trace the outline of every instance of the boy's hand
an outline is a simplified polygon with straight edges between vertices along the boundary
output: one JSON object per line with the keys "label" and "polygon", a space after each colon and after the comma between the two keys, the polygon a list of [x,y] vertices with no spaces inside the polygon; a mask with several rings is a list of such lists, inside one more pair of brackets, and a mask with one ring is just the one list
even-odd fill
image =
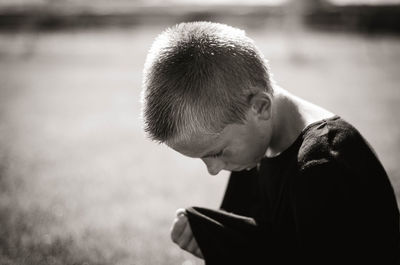
{"label": "boy's hand", "polygon": [[176,217],[173,223],[171,230],[171,235],[172,241],[178,245],[179,247],[200,258],[203,259],[202,253],[193,235],[186,213],[185,209],[178,209],[176,212]]}

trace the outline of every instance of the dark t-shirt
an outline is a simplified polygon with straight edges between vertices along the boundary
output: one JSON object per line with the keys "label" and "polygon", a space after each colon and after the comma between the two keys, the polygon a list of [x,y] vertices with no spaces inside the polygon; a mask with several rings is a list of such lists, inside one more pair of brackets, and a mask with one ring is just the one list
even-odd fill
{"label": "dark t-shirt", "polygon": [[400,248],[399,213],[394,192],[384,169],[371,148],[356,129],[339,117],[335,116],[312,124],[306,127],[291,146],[276,157],[262,159],[258,167],[248,171],[232,172],[220,210],[192,207],[187,209],[189,221],[194,235],[204,256],[207,265],[224,264],[397,264]]}

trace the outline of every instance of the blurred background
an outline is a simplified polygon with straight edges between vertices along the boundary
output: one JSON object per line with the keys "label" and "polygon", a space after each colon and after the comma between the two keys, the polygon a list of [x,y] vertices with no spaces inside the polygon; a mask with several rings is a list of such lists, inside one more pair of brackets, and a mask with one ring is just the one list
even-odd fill
{"label": "blurred background", "polygon": [[170,241],[169,232],[176,208],[194,205],[217,208],[224,192],[229,172],[210,177],[201,161],[190,159],[146,139],[139,120],[142,70],[146,54],[154,38],[164,29],[179,22],[203,20],[226,23],[246,30],[269,60],[276,82],[291,92],[333,111],[355,125],[375,149],[389,175],[399,202],[400,198],[400,37],[400,0],[245,0],[112,0],[0,0],[0,264],[131,264],[136,265],[159,264],[200,265],[201,261],[182,251]]}

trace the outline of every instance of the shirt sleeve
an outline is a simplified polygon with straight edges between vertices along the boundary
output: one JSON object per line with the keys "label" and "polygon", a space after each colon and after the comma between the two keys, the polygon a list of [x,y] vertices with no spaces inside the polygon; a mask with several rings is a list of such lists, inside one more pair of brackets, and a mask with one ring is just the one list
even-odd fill
{"label": "shirt sleeve", "polygon": [[192,207],[187,209],[187,213],[190,225],[197,242],[203,254],[206,265],[223,264],[260,264],[260,260],[265,260],[267,256],[270,239],[266,234],[272,234],[266,222],[256,221],[256,216],[259,210],[258,195],[258,187],[257,169],[248,171],[232,172],[230,176],[220,210],[215,210],[198,207]]}
{"label": "shirt sleeve", "polygon": [[252,168],[254,169],[248,171],[246,170],[238,172],[232,172],[229,178],[223,199],[220,208],[225,211],[234,213],[240,215],[251,217],[256,217],[260,210],[260,193],[260,189],[258,181],[258,173],[256,168]]}
{"label": "shirt sleeve", "polygon": [[[394,244],[392,238],[394,229],[388,226],[391,217],[395,221],[395,216],[389,217],[382,209],[385,203],[379,186],[372,187],[363,175],[334,161],[326,161],[308,166],[296,179],[293,191],[293,211],[295,220],[299,250],[299,258],[308,264],[394,264],[393,249]],[[375,191],[375,193],[369,193],[365,191]]]}
{"label": "shirt sleeve", "polygon": [[220,210],[215,210],[198,207],[187,208],[188,219],[194,236],[203,254],[206,265],[235,264],[260,264],[259,262],[265,259],[267,247],[267,243],[263,235],[265,235],[264,226],[259,224],[252,218],[238,215]]}

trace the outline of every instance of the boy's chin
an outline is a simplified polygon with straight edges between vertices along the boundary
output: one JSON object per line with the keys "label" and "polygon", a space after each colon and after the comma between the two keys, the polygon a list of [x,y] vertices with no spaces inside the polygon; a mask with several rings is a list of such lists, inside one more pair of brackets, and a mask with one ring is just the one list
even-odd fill
{"label": "boy's chin", "polygon": [[255,165],[245,166],[243,166],[232,169],[231,171],[235,171],[236,172],[245,170],[249,171],[255,167],[256,167],[257,164],[253,164]]}

